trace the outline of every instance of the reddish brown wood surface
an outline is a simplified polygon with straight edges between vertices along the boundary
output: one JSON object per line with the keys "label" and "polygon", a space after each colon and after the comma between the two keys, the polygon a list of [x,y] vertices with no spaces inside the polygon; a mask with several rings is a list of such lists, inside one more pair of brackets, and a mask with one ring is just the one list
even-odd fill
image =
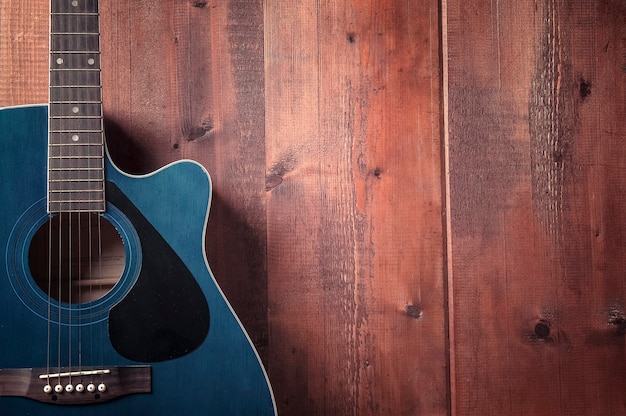
{"label": "reddish brown wood surface", "polygon": [[510,2],[488,1],[446,1],[449,145],[451,322],[453,414],[466,415],[616,415],[626,413],[624,394],[624,278],[626,271],[623,252],[626,233],[625,211],[626,99],[626,4],[622,1],[568,1],[554,0]]}
{"label": "reddish brown wood surface", "polygon": [[47,102],[48,72],[48,13],[49,7],[47,1],[20,2],[2,0],[0,6],[0,106],[18,105]]}
{"label": "reddish brown wood surface", "polygon": [[391,1],[266,2],[266,118],[268,182],[268,275],[270,306],[270,365],[280,410],[287,414],[328,415],[387,415],[446,414],[447,401],[440,157],[438,3],[429,0],[409,2]]}

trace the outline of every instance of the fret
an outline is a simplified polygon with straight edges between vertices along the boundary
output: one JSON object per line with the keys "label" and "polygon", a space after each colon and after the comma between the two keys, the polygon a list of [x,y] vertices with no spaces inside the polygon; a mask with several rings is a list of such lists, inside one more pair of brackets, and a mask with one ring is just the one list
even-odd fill
{"label": "fret", "polygon": [[81,83],[75,82],[77,83],[72,83],[65,85],[51,85],[51,87],[67,88],[74,89],[90,87],[95,87],[99,88],[100,86],[99,84],[91,85],[79,84]]}
{"label": "fret", "polygon": [[65,12],[52,12],[51,15],[66,15],[85,16],[97,16],[98,14],[99,13],[89,12],[76,12],[69,11]]}
{"label": "fret", "polygon": [[102,170],[102,163],[98,164],[98,161],[93,159],[86,159],[82,158],[78,159],[73,158],[71,159],[51,159],[47,162],[49,163],[48,169],[51,171],[67,171],[80,170],[84,171],[95,170]]}
{"label": "fret", "polygon": [[67,12],[53,12],[52,11],[51,16],[58,15],[62,15],[81,16],[98,16],[98,13],[88,12],[75,12],[69,11]]}
{"label": "fret", "polygon": [[100,193],[97,191],[85,191],[81,192],[77,191],[76,192],[68,191],[63,191],[61,192],[49,192],[49,196],[52,200],[52,202],[59,203],[70,203],[74,202],[78,203],[99,202],[104,201],[96,195]]}
{"label": "fret", "polygon": [[51,0],[51,13],[98,13],[98,0]]}
{"label": "fret", "polygon": [[94,73],[98,73],[100,72],[100,68],[86,68],[82,69],[78,68],[67,67],[65,68],[54,68],[50,69],[51,73],[54,72],[58,72],[60,73],[74,71],[81,71]]}
{"label": "fret", "polygon": [[[64,182],[63,183],[57,182],[52,183],[49,189],[49,194],[55,194],[57,195],[61,193],[82,193],[80,194],[89,193],[98,193],[103,191],[102,185],[97,182],[92,182],[84,181],[80,182]],[[53,185],[62,185],[63,187],[54,188]],[[98,194],[95,198],[102,199]]]}
{"label": "fret", "polygon": [[52,85],[53,87],[66,88],[77,88],[92,87],[96,87],[100,88],[101,85],[100,84],[92,85],[87,85],[79,83],[73,83],[75,84],[59,85]]}
{"label": "fret", "polygon": [[[54,190],[50,190],[49,193],[51,195],[56,195],[61,197],[57,199],[70,200],[84,200],[91,201],[91,198],[95,197],[98,201],[102,199],[95,195],[101,191],[100,189],[84,189],[78,188],[76,189]],[[67,195],[71,195],[69,199]]]}
{"label": "fret", "polygon": [[[101,161],[101,155],[93,155],[77,154],[75,155],[51,155],[49,158],[50,161],[56,162],[59,164],[74,165],[71,167],[84,168],[82,167],[89,168],[94,166],[87,166],[94,163],[88,163],[91,161]],[[101,164],[97,166],[101,168]]]}
{"label": "fret", "polygon": [[76,183],[80,182],[97,184],[103,182],[99,179],[96,179],[85,178],[81,179],[72,179],[54,180],[50,180],[49,182],[51,187],[56,187],[64,185],[62,184],[72,183]]}
{"label": "fret", "polygon": [[100,190],[82,189],[69,189],[67,190],[50,190],[49,195],[53,197],[53,201],[58,202],[64,201],[85,202],[102,201],[102,198],[99,196]]}
{"label": "fret", "polygon": [[102,146],[102,143],[85,143],[81,144],[75,143],[52,143],[48,145],[50,148],[63,147],[67,147],[88,146],[93,146],[97,147],[98,146]]}
{"label": "fret", "polygon": [[48,118],[53,119],[69,119],[67,120],[76,119],[95,119],[99,120],[100,118],[100,116],[79,116],[71,115],[67,115],[65,116],[51,116]]}
{"label": "fret", "polygon": [[94,200],[96,201],[101,202],[103,200],[96,195],[100,193],[97,191],[73,191],[55,191],[49,192],[49,197],[52,197],[53,202],[59,203],[70,202],[90,202],[95,201],[90,198],[98,198]]}
{"label": "fret", "polygon": [[48,192],[48,212],[105,212],[106,204],[104,197],[104,192],[97,191],[91,192],[77,192],[71,193],[62,193]]}
{"label": "fret", "polygon": [[51,104],[60,105],[85,104],[100,105],[101,105],[103,101],[95,100],[97,101],[89,100],[83,100],[81,101],[50,101]]}
{"label": "fret", "polygon": [[99,36],[99,32],[86,29],[82,30],[74,31],[56,31],[51,33],[51,35],[71,35],[76,36],[91,35],[95,35]]}
{"label": "fret", "polygon": [[64,54],[73,55],[90,54],[99,55],[100,53],[99,51],[95,50],[58,50],[54,51],[51,51],[51,54]]}
{"label": "fret", "polygon": [[[72,171],[78,172],[99,171],[103,168],[99,167],[95,167],[91,168],[81,167],[74,168],[64,167],[49,167],[49,172],[52,173],[57,172],[61,172],[65,174],[69,172],[74,172]],[[50,160],[49,163],[51,162]]]}
{"label": "fret", "polygon": [[[88,133],[86,134],[95,133],[102,133],[102,131],[100,130],[50,130],[49,132],[51,133],[68,134],[72,133],[77,134],[83,134]],[[74,143],[79,141],[74,139]]]}
{"label": "fret", "polygon": [[[76,105],[66,104],[55,104],[60,107],[64,105],[68,107],[64,110],[68,112],[68,114],[60,115],[54,115],[50,114],[49,117],[51,119],[69,119],[67,120],[76,119],[101,119],[101,115],[76,115],[76,113],[84,111],[86,109]],[[59,111],[63,111],[63,109],[59,109]]]}
{"label": "fret", "polygon": [[89,168],[78,168],[58,167],[60,168],[53,167],[49,167],[49,174],[54,174],[52,173],[59,172],[63,174],[63,175],[67,175],[68,173],[75,172],[83,173],[92,171],[95,172],[102,170],[102,168],[101,167]]}
{"label": "fret", "polygon": [[[102,159],[103,153],[101,152],[93,151],[89,149],[80,149],[75,153],[69,152],[61,146],[53,149],[49,156],[49,168],[56,168],[64,166],[73,167],[102,167],[103,163],[98,163],[98,159]],[[78,160],[82,160],[83,158],[85,162],[78,162]],[[85,152],[87,153],[80,153]]]}
{"label": "fret", "polygon": [[98,194],[103,190],[99,189],[86,189],[78,188],[76,189],[69,189],[53,190],[49,190],[49,195],[56,195],[60,197],[57,199],[70,200],[91,201],[93,197],[97,200],[101,200]]}

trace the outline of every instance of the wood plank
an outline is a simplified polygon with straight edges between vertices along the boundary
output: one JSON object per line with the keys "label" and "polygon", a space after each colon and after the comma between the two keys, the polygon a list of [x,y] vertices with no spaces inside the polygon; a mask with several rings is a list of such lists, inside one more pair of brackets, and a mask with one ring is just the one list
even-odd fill
{"label": "wood plank", "polygon": [[438,5],[433,0],[411,2],[357,1],[266,2],[266,114],[268,185],[268,264],[270,311],[270,364],[280,414],[317,415],[386,415],[447,414],[447,400],[440,174]]}
{"label": "wood plank", "polygon": [[497,414],[551,415],[558,414],[624,414],[624,362],[623,307],[626,264],[623,259],[626,224],[621,214],[626,206],[622,193],[626,183],[624,172],[625,97],[624,68],[626,7],[619,1],[572,1],[550,0],[509,3],[486,1],[445,1],[447,43],[449,131],[448,135],[451,245],[451,277],[453,369],[451,386],[454,414],[472,415]]}
{"label": "wood plank", "polygon": [[0,5],[0,107],[15,105],[46,103],[48,99],[48,48],[49,6],[47,1],[22,2],[15,0],[3,0]]}

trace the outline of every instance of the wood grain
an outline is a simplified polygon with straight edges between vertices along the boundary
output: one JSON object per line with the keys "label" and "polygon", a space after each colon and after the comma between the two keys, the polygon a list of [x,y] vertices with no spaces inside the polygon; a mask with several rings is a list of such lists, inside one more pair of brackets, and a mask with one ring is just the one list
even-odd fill
{"label": "wood grain", "polygon": [[0,4],[0,106],[47,103],[48,99],[48,47],[49,7],[47,1],[40,1],[24,2],[4,0]]}
{"label": "wood grain", "polygon": [[271,332],[270,361],[279,407],[283,414],[338,415],[384,414],[389,415],[445,414],[447,407],[440,170],[438,6],[436,2],[333,1],[308,3],[272,2],[266,3],[266,115],[268,182],[268,264]]}
{"label": "wood grain", "polygon": [[452,385],[453,414],[523,414],[546,415],[621,414],[625,412],[622,398],[624,366],[623,310],[625,265],[619,253],[624,246],[624,163],[624,110],[624,28],[626,7],[620,1],[526,1],[507,4],[497,1],[446,2],[449,127],[449,180],[450,196],[452,331],[453,364]]}

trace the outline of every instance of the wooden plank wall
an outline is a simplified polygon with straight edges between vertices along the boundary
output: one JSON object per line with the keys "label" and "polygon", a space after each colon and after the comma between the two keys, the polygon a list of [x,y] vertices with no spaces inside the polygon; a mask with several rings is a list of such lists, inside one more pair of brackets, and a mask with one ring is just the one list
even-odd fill
{"label": "wooden plank wall", "polygon": [[[625,414],[624,343],[625,209],[626,3],[621,0],[546,0],[503,2],[496,0],[326,0],[101,1],[104,101],[109,148],[117,164],[131,173],[148,172],[176,159],[193,158],[211,172],[215,190],[207,238],[208,259],[220,284],[253,339],[268,370],[281,415],[526,415]],[[0,0],[0,107],[47,101],[47,0]]]}
{"label": "wooden plank wall", "polygon": [[447,1],[446,15],[448,82],[447,95],[450,220],[450,292],[452,299],[451,323],[453,415],[615,415],[626,414],[624,387],[624,296],[626,225],[624,192],[626,183],[626,2],[549,0],[506,2],[495,0]]}

